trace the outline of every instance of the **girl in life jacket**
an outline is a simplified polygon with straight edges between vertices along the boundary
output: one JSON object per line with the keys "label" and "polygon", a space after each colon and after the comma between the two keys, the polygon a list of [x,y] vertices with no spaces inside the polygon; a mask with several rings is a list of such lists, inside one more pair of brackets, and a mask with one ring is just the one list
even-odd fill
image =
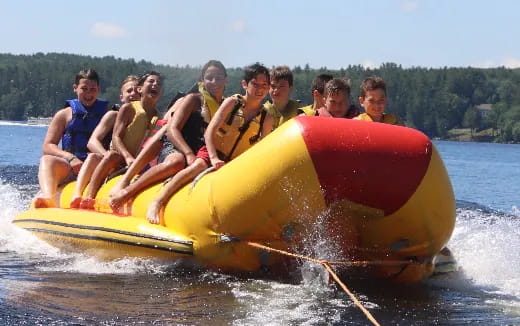
{"label": "girl in life jacket", "polygon": [[156,224],[160,223],[161,211],[173,194],[210,166],[216,169],[220,168],[225,162],[234,158],[242,153],[255,144],[272,130],[273,122],[273,117],[263,110],[262,102],[268,93],[269,87],[269,70],[261,64],[257,63],[244,68],[244,78],[241,85],[245,91],[245,95],[234,95],[224,100],[209,124],[204,135],[205,145],[198,151],[194,161],[186,168],[177,173],[163,188],[159,196],[150,203],[146,218],[152,223]]}
{"label": "girl in life jacket", "polygon": [[80,202],[80,208],[85,209],[92,209],[96,203],[95,198],[100,187],[107,176],[112,172],[126,166],[131,166],[140,149],[140,145],[153,127],[157,118],[157,114],[156,105],[162,93],[162,82],[161,75],[156,72],[152,71],[140,77],[138,84],[138,88],[140,95],[140,101],[134,101],[123,105],[118,112],[114,126],[113,131],[112,141],[110,145],[110,150],[106,152],[101,161],[94,171],[87,188],[85,196]]}
{"label": "girl in life jacket", "polygon": [[[204,131],[223,100],[224,92],[227,81],[227,73],[223,64],[216,60],[210,60],[203,67],[198,85],[197,92],[189,94],[175,102],[173,112],[169,123],[158,132],[143,151],[147,153],[139,156],[134,164],[110,193],[110,205],[114,211],[118,211],[120,206],[146,188],[171,176],[195,161],[195,154],[204,144]],[[159,154],[157,164],[146,171],[135,181],[131,183],[132,179],[157,152]]]}

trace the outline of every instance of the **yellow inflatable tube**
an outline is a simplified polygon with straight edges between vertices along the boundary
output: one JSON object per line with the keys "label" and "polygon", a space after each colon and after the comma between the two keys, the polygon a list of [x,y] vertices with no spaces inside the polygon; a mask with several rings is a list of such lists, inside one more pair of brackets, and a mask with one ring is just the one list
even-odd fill
{"label": "yellow inflatable tube", "polygon": [[[455,221],[455,203],[451,184],[439,154],[429,139],[421,133],[409,128],[353,120],[313,117],[298,117],[285,124],[245,153],[215,172],[205,175],[195,184],[188,185],[172,197],[165,209],[164,218],[160,226],[148,224],[145,219],[148,203],[160,192],[161,185],[154,186],[140,194],[131,205],[131,216],[114,216],[106,206],[109,190],[116,180],[112,180],[102,187],[97,198],[99,212],[67,209],[74,184],[66,185],[61,196],[62,209],[31,209],[17,217],[14,222],[51,242],[72,243],[83,250],[94,248],[109,257],[130,255],[168,257],[174,259],[190,256],[203,265],[230,270],[254,271],[266,266],[276,267],[281,257],[247,246],[246,241],[262,242],[279,249],[297,250],[309,245],[310,235],[320,231],[320,238],[326,238],[336,253],[335,260],[357,260],[380,261],[408,260],[413,262],[404,266],[381,266],[367,269],[367,275],[408,282],[417,281],[431,275],[433,268],[433,258],[449,240]],[[63,230],[68,224],[80,225],[73,229]]]}

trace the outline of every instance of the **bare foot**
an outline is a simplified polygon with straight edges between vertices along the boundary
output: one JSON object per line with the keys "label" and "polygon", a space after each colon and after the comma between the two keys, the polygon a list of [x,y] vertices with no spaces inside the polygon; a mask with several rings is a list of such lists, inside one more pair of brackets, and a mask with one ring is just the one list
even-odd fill
{"label": "bare foot", "polygon": [[118,181],[115,186],[111,189],[109,193],[109,197],[114,197],[118,196],[121,191],[128,186],[128,184],[124,184],[120,181]]}
{"label": "bare foot", "polygon": [[159,224],[160,220],[160,214],[162,210],[163,207],[156,201],[152,201],[150,205],[149,206],[147,213],[147,219],[150,223],[155,224]]}
{"label": "bare foot", "polygon": [[78,208],[80,208],[80,204],[82,200],[82,198],[80,197],[74,197],[70,203],[70,208],[80,209]]}
{"label": "bare foot", "polygon": [[112,209],[114,212],[118,210],[120,206],[121,206],[126,202],[129,200],[128,195],[129,195],[128,191],[124,189],[120,189],[118,192],[113,195],[110,195],[110,199],[109,204]]}
{"label": "bare foot", "polygon": [[94,209],[94,206],[96,202],[96,200],[92,198],[85,198],[81,200],[79,208],[81,209],[92,210]]}
{"label": "bare foot", "polygon": [[52,208],[57,207],[56,203],[51,199],[42,197],[36,197],[33,201],[31,206],[35,208]]}

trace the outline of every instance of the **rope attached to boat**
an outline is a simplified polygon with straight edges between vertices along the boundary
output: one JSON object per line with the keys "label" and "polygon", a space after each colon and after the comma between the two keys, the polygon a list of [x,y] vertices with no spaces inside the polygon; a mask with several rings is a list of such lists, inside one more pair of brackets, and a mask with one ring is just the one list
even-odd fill
{"label": "rope attached to boat", "polygon": [[329,262],[326,260],[319,260],[314,258],[293,253],[263,245],[255,242],[247,241],[246,244],[255,248],[277,253],[288,256],[309,261],[312,262],[323,265],[331,277],[335,280],[354,303],[365,315],[370,322],[374,325],[381,326],[378,322],[341,280],[334,271],[331,266],[332,265],[359,266],[380,265],[394,265],[396,266],[414,263],[414,261],[405,260],[385,261],[343,261],[345,262],[337,261]]}

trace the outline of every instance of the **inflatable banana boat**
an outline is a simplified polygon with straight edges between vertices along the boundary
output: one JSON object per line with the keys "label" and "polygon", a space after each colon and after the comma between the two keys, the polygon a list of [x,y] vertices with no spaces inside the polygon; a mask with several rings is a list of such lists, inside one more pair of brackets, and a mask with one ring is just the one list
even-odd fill
{"label": "inflatable banana boat", "polygon": [[[149,224],[146,219],[147,204],[156,196],[162,185],[157,185],[144,191],[126,208],[128,215],[113,214],[107,204],[109,190],[117,180],[111,179],[98,191],[96,210],[69,209],[69,203],[75,183],[66,185],[60,196],[61,208],[30,209],[15,218],[14,223],[56,246],[109,258],[130,256],[175,259],[188,258],[206,266],[223,270],[256,271],[266,267],[274,268],[283,262],[279,255],[247,245],[252,241],[282,250],[299,251],[318,246],[329,247],[336,261],[384,262],[368,266],[364,271],[367,276],[407,282],[419,281],[432,274],[435,262],[434,258],[449,240],[455,224],[455,200],[449,177],[437,150],[428,137],[414,129],[370,122],[318,117],[297,117],[283,125],[246,152],[216,171],[205,175],[195,183],[188,185],[172,197],[166,207],[160,225]],[[409,262],[398,265],[383,263],[393,261]]]}

